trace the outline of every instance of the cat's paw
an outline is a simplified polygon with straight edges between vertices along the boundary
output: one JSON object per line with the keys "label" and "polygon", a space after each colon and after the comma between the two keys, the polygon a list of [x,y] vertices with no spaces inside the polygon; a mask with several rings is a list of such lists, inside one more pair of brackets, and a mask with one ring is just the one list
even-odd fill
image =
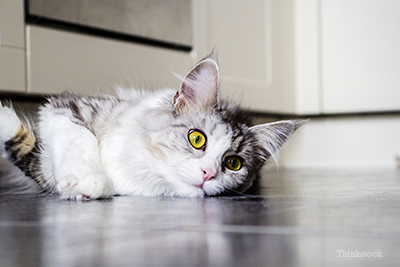
{"label": "cat's paw", "polygon": [[78,178],[75,176],[71,174],[66,176],[58,182],[56,187],[57,191],[61,194],[62,198],[69,199],[73,199],[74,197],[73,198],[74,189],[78,183]]}
{"label": "cat's paw", "polygon": [[61,194],[62,198],[69,199],[88,199],[109,198],[113,196],[113,186],[111,180],[104,175],[99,173],[91,173],[86,175],[81,178],[77,178],[76,176],[72,175],[68,175],[63,178],[57,185],[57,191]]}

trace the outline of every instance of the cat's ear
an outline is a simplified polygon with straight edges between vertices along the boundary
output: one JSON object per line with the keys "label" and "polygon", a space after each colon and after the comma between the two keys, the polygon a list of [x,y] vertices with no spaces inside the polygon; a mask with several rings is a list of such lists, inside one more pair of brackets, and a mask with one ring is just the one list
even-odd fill
{"label": "cat's ear", "polygon": [[174,97],[174,105],[176,113],[184,113],[188,111],[202,109],[212,109],[218,107],[219,73],[219,67],[214,55],[212,54],[202,60],[193,67],[183,79],[179,90]]}
{"label": "cat's ear", "polygon": [[301,125],[305,124],[309,120],[285,120],[281,121],[259,125],[254,126],[249,129],[254,132],[258,138],[258,142],[264,149],[266,153],[265,157],[267,158],[271,156],[278,151],[281,146],[286,143],[286,142],[291,136]]}

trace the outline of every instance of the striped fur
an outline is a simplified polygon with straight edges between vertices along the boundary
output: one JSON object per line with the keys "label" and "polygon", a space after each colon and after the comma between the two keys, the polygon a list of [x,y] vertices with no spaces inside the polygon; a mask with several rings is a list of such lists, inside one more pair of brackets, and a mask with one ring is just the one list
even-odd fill
{"label": "striped fur", "polygon": [[[3,158],[7,159],[20,169],[27,176],[31,178],[45,190],[48,189],[41,173],[40,168],[40,153],[38,143],[34,133],[28,123],[25,125],[21,123],[12,108],[4,107],[0,105],[0,117],[8,116],[9,124],[3,126],[2,132],[0,132],[1,136],[4,141],[0,144],[0,151],[3,151]],[[16,126],[19,125],[14,135],[10,138],[2,137],[7,135],[5,132],[11,133]]]}
{"label": "striped fur", "polygon": [[32,130],[20,124],[19,128],[15,135],[9,140],[4,143],[4,148],[8,159],[16,166],[23,171],[25,175],[31,178],[41,186],[45,190],[51,190],[47,186],[47,184],[42,175],[40,169],[40,154],[39,147],[34,134]]}
{"label": "striped fur", "polygon": [[5,150],[7,151],[9,159],[15,163],[19,162],[20,161],[29,154],[30,154],[36,144],[36,139],[32,131],[27,130],[26,127],[25,127],[21,124],[16,133],[11,139],[6,142],[5,143]]}

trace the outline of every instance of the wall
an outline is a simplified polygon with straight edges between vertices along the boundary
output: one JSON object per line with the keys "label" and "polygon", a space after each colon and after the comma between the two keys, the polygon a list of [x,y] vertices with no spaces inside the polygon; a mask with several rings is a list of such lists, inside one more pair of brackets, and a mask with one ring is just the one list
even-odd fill
{"label": "wall", "polygon": [[396,157],[400,155],[400,144],[399,140],[400,132],[400,115],[378,115],[356,116],[349,116],[326,118],[318,118],[312,119],[295,133],[292,138],[284,147],[281,152],[281,166],[301,168],[368,168],[386,167],[393,168],[397,166]]}

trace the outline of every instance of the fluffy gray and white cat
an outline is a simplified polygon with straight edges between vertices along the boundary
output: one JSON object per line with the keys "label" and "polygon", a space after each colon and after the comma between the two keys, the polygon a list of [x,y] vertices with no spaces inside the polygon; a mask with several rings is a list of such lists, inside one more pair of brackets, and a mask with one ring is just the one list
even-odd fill
{"label": "fluffy gray and white cat", "polygon": [[39,122],[34,131],[29,127],[21,123],[13,109],[0,105],[0,153],[40,185],[45,191],[59,193],[63,198],[74,199],[88,198],[92,199],[112,197],[114,195],[128,195],[198,197],[246,191],[253,183],[261,167],[288,139],[303,121],[283,121],[255,126],[251,126],[248,114],[236,105],[218,100],[219,82],[219,69],[215,56],[211,54],[194,66],[183,79],[178,90],[168,89],[151,92],[142,92],[131,90],[119,90],[116,95],[104,95],[100,97],[81,96],[66,93],[49,98],[46,104],[39,110]]}

